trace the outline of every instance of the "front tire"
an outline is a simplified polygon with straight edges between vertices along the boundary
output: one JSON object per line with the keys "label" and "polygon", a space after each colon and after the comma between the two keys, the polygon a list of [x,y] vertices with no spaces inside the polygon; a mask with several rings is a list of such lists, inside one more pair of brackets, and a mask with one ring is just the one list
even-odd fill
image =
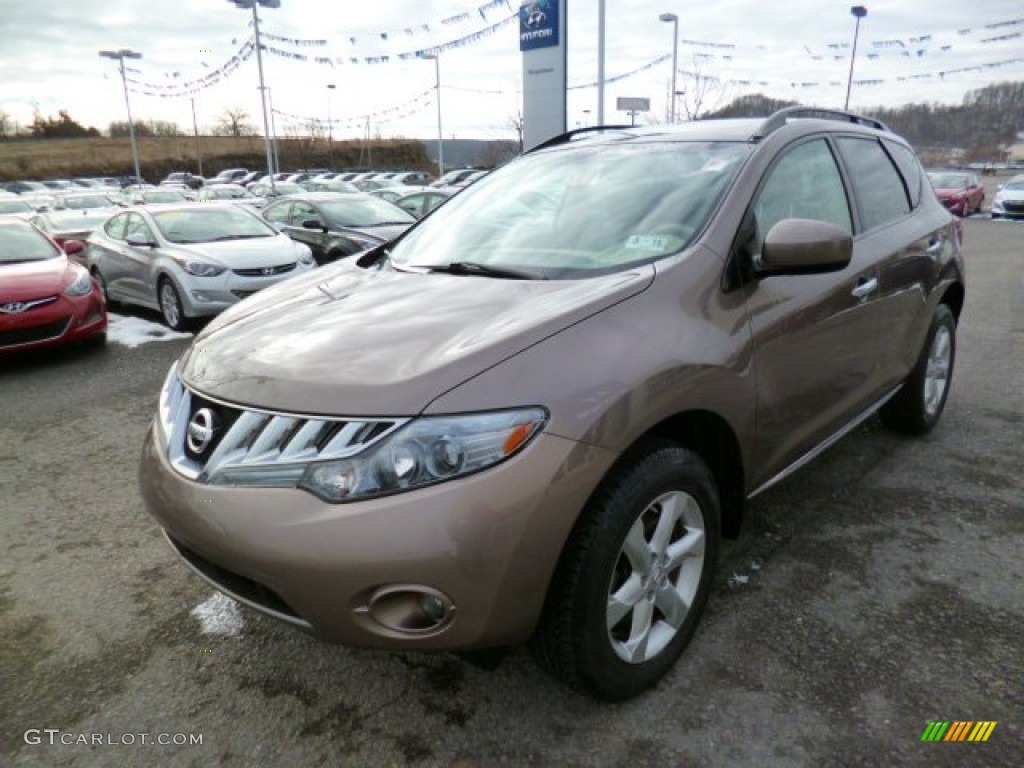
{"label": "front tire", "polygon": [[573,687],[607,700],[625,700],[655,685],[675,663],[692,636],[706,604],[720,538],[719,494],[710,470],[696,454],[672,442],[651,440],[630,451],[602,484],[585,509],[566,546],[554,576],[537,633],[531,642],[535,656],[552,674]]}
{"label": "front tire", "polygon": [[184,312],[184,308],[179,294],[172,281],[166,277],[162,277],[158,285],[158,299],[162,318],[165,324],[174,331],[185,331],[188,323]]}
{"label": "front tire", "polygon": [[911,435],[922,435],[930,431],[939,421],[949,392],[955,359],[956,339],[956,323],[950,308],[941,303],[936,309],[920,356],[915,366],[897,394],[886,403],[880,411],[881,420],[885,426],[895,431]]}

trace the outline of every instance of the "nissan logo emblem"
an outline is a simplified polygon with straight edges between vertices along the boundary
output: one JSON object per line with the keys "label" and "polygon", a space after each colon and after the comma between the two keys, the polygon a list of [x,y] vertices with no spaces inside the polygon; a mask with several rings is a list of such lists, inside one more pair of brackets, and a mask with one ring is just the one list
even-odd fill
{"label": "nissan logo emblem", "polygon": [[217,428],[217,418],[214,412],[208,408],[202,408],[195,413],[188,425],[187,432],[187,447],[196,454],[202,454],[212,441]]}

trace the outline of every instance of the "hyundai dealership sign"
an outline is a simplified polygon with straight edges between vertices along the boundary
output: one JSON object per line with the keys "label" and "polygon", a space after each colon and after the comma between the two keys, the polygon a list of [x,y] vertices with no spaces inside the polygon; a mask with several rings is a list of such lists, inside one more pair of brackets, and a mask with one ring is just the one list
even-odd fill
{"label": "hyundai dealership sign", "polygon": [[524,51],[555,46],[559,45],[559,9],[558,0],[543,0],[543,1],[523,4],[519,10],[520,30],[520,50]]}
{"label": "hyundai dealership sign", "polygon": [[522,4],[519,11],[520,45],[523,61],[523,137],[524,149],[529,149],[566,131],[567,121],[566,12],[567,0],[540,0]]}

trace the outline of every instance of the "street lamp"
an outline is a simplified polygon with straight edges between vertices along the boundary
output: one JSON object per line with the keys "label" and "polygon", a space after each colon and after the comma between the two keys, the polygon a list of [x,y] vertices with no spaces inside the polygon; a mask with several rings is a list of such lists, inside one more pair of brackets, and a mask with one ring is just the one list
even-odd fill
{"label": "street lamp", "polygon": [[444,162],[443,145],[442,122],[441,91],[439,60],[438,54],[422,53],[419,58],[429,60],[433,60],[435,64],[435,84],[437,108],[438,140],[438,154],[439,158],[438,163],[439,170],[438,177],[440,178],[444,173]]}
{"label": "street lamp", "polygon": [[671,22],[673,25],[673,40],[672,73],[671,90],[672,96],[670,108],[670,122],[674,124],[676,121],[676,90],[678,43],[678,15],[671,13],[663,13],[659,16],[659,20],[663,22]]}
{"label": "street lamp", "polygon": [[851,14],[856,18],[855,34],[851,56],[846,97],[844,104],[844,110],[848,109],[855,60],[859,30],[860,20],[868,14],[866,6],[852,6],[850,10]]}
{"label": "street lamp", "polygon": [[333,140],[331,109],[331,98],[332,92],[336,89],[336,85],[330,82],[327,86],[327,113],[328,129],[329,135],[328,134],[329,147]]}
{"label": "street lamp", "polygon": [[606,7],[605,0],[598,0],[598,86],[597,125],[604,126],[605,76],[606,16]]}
{"label": "street lamp", "polygon": [[264,129],[266,157],[268,173],[272,190],[274,189],[273,170],[273,162],[271,144],[271,135],[268,120],[266,92],[264,81],[259,26],[259,19],[257,13],[257,6],[269,8],[280,8],[280,0],[227,0],[237,7],[243,9],[251,9],[253,18],[254,37],[257,59]]}
{"label": "street lamp", "polygon": [[195,104],[195,99],[194,96],[190,98],[194,132],[196,147],[198,171],[199,176],[203,176],[202,159],[199,134],[196,117]]}
{"label": "street lamp", "polygon": [[125,70],[124,59],[141,59],[143,54],[127,49],[121,49],[117,51],[99,51],[99,56],[119,61],[119,69],[122,80],[126,105],[131,145],[136,179],[136,183],[141,183],[141,178],[139,158],[129,100]]}

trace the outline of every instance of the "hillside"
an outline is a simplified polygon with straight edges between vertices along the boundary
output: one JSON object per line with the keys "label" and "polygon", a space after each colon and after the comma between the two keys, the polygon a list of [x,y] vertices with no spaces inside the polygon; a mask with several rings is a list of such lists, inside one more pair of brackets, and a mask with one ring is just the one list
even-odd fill
{"label": "hillside", "polygon": [[[130,175],[133,171],[130,140],[125,138],[28,139],[19,137],[0,141],[0,180],[64,178],[83,176]],[[281,167],[287,169],[310,167],[355,167],[361,164],[362,143],[357,141],[334,141],[329,148],[326,139],[278,139],[278,154]],[[138,141],[142,177],[157,182],[173,170],[198,171],[195,137],[142,137]],[[263,168],[266,164],[264,140],[257,136],[228,137],[200,136],[199,141],[204,173],[209,176],[226,167]],[[396,168],[436,172],[436,167],[428,156],[423,142],[415,140],[380,140],[370,142],[369,150],[374,168]]]}

